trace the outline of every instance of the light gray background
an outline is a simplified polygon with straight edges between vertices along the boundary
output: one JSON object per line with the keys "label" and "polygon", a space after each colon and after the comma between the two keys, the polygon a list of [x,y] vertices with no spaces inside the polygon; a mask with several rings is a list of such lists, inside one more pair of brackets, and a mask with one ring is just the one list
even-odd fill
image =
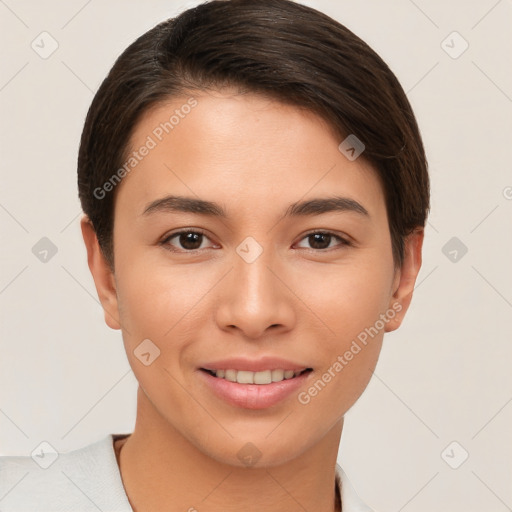
{"label": "light gray background", "polygon": [[[512,143],[511,0],[437,1],[308,0],[304,2],[336,18],[369,43],[395,71],[415,110],[428,154],[432,184],[432,211],[426,233],[423,264],[411,308],[400,330],[386,336],[376,374],[363,396],[347,415],[338,459],[363,499],[380,511],[512,511],[512,376],[511,367],[512,259]],[[0,0],[0,26],[2,57],[0,82],[1,168],[0,208],[1,242],[0,454],[28,454],[44,439],[60,451],[78,448],[110,433],[130,432],[134,427],[136,382],[128,364],[119,332],[106,327],[89,271],[79,228],[80,209],[76,183],[76,155],[84,117],[96,89],[121,51],[148,28],[198,2],[162,1],[32,1]],[[44,264],[31,249],[43,237],[49,238],[59,251]],[[52,42],[40,32],[47,31],[58,43],[58,49],[45,60],[31,47],[32,40],[48,49]],[[453,246],[444,247],[455,236],[469,251],[454,262]],[[452,59],[464,46],[451,32],[456,31],[470,44],[466,52]],[[461,460],[466,450],[470,457],[457,469],[450,468]]]}

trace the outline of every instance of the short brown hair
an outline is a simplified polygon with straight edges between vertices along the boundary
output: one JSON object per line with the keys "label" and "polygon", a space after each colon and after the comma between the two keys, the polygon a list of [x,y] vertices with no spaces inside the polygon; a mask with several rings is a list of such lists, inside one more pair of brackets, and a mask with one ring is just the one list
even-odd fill
{"label": "short brown hair", "polygon": [[240,90],[262,94],[311,111],[324,118],[342,139],[353,133],[365,146],[363,157],[372,164],[383,184],[395,265],[399,267],[403,263],[405,237],[418,227],[424,227],[429,209],[430,185],[423,143],[411,106],[398,80],[386,64],[368,45],[340,23],[312,8],[287,0],[215,0],[201,4],[157,25],[141,36],[122,53],[99,88],[89,109],[82,134],[78,159],[78,188],[82,209],[92,222],[102,251],[109,265],[114,268],[113,233],[115,189],[100,199],[95,191],[102,187],[124,163],[129,148],[130,140],[139,119],[149,109],[176,95],[189,91],[235,86]]}

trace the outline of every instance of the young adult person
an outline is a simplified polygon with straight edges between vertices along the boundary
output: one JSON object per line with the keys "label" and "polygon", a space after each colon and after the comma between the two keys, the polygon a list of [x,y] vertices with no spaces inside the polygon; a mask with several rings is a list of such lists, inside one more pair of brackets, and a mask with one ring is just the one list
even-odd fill
{"label": "young adult person", "polygon": [[318,11],[288,0],[230,0],[206,2],[150,29],[123,52],[94,97],[83,130],[78,161],[79,196],[85,213],[81,223],[90,268],[109,328],[121,330],[127,357],[138,382],[136,425],[132,434],[111,434],[96,443],[63,455],[48,469],[33,468],[31,457],[3,457],[3,473],[30,470],[1,510],[37,510],[202,511],[215,512],[237,510],[344,512],[370,510],[357,496],[336,460],[345,414],[364,392],[377,362],[385,333],[398,329],[409,306],[420,267],[424,227],[429,207],[429,179],[422,141],[411,107],[396,77],[378,55],[343,25]]}

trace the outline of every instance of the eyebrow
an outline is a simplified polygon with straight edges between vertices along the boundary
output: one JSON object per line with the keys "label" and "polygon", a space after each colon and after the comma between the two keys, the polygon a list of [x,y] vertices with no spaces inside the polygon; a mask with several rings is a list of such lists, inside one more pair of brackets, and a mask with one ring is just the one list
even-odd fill
{"label": "eyebrow", "polygon": [[[355,200],[347,197],[335,196],[327,198],[316,198],[290,204],[284,214],[283,218],[294,216],[311,216],[318,215],[330,212],[353,212],[359,214],[364,217],[370,218],[369,213],[365,207]],[[227,214],[223,207],[217,203],[201,199],[182,196],[170,195],[153,201],[147,205],[142,214],[144,216],[161,212],[185,212],[224,218],[227,218]]]}

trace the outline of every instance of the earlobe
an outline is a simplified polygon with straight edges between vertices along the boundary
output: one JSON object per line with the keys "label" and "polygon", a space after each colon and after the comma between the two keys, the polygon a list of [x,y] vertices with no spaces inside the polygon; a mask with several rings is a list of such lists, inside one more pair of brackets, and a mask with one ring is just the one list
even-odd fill
{"label": "earlobe", "polygon": [[109,327],[116,330],[121,328],[120,325],[117,295],[114,276],[102,252],[98,242],[96,233],[90,220],[85,214],[81,220],[81,230],[87,252],[87,257],[88,265],[95,283],[98,296],[104,311],[105,321]]}
{"label": "earlobe", "polygon": [[411,302],[415,284],[422,264],[422,248],[424,237],[424,228],[417,228],[405,239],[404,258],[401,268],[397,272],[397,277],[393,285],[394,292],[390,300],[389,308],[394,310],[397,314],[386,325],[385,332],[390,332],[398,329],[402,322]]}

